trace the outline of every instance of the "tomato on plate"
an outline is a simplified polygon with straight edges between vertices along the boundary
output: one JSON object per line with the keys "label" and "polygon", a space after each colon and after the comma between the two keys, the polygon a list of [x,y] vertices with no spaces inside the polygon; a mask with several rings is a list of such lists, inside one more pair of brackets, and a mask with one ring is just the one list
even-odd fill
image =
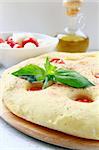
{"label": "tomato on plate", "polygon": [[36,47],[39,47],[39,44],[37,40],[33,38],[27,38],[23,40],[22,43],[22,47],[24,47],[24,45],[28,43],[32,43],[36,45]]}

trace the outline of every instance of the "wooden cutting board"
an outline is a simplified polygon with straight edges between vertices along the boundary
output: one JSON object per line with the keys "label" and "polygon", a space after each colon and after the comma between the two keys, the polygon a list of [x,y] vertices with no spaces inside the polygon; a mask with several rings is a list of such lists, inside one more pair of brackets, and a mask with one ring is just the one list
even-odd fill
{"label": "wooden cutting board", "polygon": [[99,141],[89,140],[84,139],[75,137],[53,130],[37,125],[24,120],[18,117],[13,114],[5,107],[3,103],[1,103],[0,112],[1,117],[8,123],[15,128],[20,131],[27,135],[31,136],[32,137],[48,143],[62,147],[67,148],[69,148],[77,150],[99,150]]}

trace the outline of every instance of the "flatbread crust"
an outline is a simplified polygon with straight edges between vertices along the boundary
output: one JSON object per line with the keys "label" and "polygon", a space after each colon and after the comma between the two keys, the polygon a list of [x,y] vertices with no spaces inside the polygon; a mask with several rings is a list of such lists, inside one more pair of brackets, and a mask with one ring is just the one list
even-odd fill
{"label": "flatbread crust", "polygon": [[[53,52],[38,57],[27,60],[15,66],[8,69],[3,73],[2,78],[2,88],[1,93],[2,91],[2,97],[3,101],[9,110],[14,114],[24,119],[36,124],[63,132],[71,135],[84,138],[91,139],[99,140],[99,78],[95,78],[95,74],[99,73],[99,53],[97,52],[89,53],[75,54],[63,53]],[[66,86],[59,84],[55,84],[43,90],[39,91],[27,91],[28,87],[29,89],[30,84],[29,82],[11,75],[11,73],[28,64],[35,64],[41,66],[43,66],[46,58],[47,56],[50,58],[60,58],[64,60],[65,64],[53,64],[59,67],[76,70],[78,72],[79,72],[90,80],[90,81],[95,83],[95,86],[83,89],[78,89],[67,86]],[[89,97],[95,101],[91,103],[87,103],[79,102],[75,101],[78,95],[88,96]]]}

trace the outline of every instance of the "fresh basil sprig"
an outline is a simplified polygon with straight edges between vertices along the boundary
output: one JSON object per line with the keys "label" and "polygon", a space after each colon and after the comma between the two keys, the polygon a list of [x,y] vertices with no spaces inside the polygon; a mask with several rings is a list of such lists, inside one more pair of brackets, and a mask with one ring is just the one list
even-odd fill
{"label": "fresh basil sprig", "polygon": [[66,85],[76,88],[85,88],[90,86],[94,86],[94,84],[90,82],[87,78],[83,76],[79,73],[75,71],[71,70],[58,69],[57,67],[51,64],[48,58],[46,58],[46,61],[44,65],[44,68],[42,68],[36,65],[31,64],[24,67],[15,72],[14,72],[11,74],[17,77],[19,77],[28,81],[32,83],[37,82],[42,82],[43,84],[43,88],[47,88],[50,84],[58,82],[63,84]]}

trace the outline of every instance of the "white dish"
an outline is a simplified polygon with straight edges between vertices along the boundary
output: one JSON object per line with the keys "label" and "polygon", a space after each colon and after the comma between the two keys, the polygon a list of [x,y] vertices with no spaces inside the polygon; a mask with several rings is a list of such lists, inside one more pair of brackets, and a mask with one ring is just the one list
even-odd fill
{"label": "white dish", "polygon": [[[40,40],[44,40],[45,43],[40,46],[41,47],[27,48],[0,48],[0,64],[7,68],[8,67],[9,67],[18,63],[21,61],[25,60],[26,59],[40,55],[44,53],[47,53],[55,50],[56,46],[58,42],[58,39],[47,35],[36,33],[32,33],[34,37],[38,40],[38,39]],[[8,39],[6,38],[10,36],[14,33],[10,33],[11,32],[7,33],[0,33],[0,37],[3,37],[1,38]]]}

